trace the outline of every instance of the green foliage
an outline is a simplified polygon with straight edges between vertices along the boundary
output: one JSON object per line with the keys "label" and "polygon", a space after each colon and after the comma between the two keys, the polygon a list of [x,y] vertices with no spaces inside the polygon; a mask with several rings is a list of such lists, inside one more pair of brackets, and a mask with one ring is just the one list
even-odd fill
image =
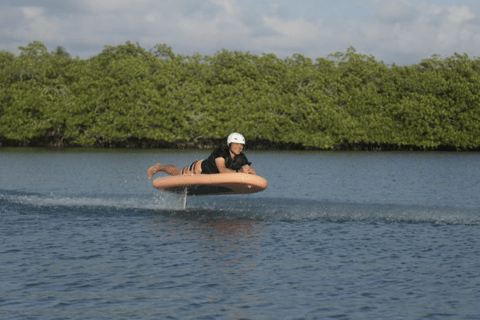
{"label": "green foliage", "polygon": [[0,142],[5,139],[25,145],[31,144],[61,146],[109,146],[124,145],[129,141],[137,141],[136,146],[140,146],[142,141],[155,141],[172,145],[186,145],[225,138],[232,131],[242,132],[249,142],[263,142],[323,149],[359,146],[432,149],[444,146],[462,149],[480,148],[480,110],[478,94],[480,90],[480,60],[456,53],[445,60],[436,55],[410,66],[387,65],[371,56],[359,54],[353,48],[315,60],[296,54],[286,59],[280,59],[272,54],[256,55],[223,49],[212,56],[203,56],[197,53],[191,56],[175,55],[169,46],[161,43],[150,50],[129,42],[118,46],[106,46],[100,54],[87,60],[73,59],[62,46],[49,53],[45,45],[37,41],[20,48],[20,56],[0,51]]}

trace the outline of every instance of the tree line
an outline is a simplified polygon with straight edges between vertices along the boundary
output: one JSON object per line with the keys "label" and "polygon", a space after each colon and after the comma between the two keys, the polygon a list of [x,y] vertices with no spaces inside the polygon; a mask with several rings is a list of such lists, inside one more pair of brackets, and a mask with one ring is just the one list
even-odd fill
{"label": "tree line", "polygon": [[307,149],[430,150],[478,150],[480,146],[480,59],[457,53],[444,59],[435,54],[417,64],[405,66],[388,65],[370,56],[357,53],[352,47],[324,58],[311,59],[298,54],[282,60],[273,54],[258,55],[235,51],[221,50],[212,56],[175,54],[166,44],[160,44],[148,50],[130,42],[117,46],[105,46],[102,52],[89,59],[72,58],[62,46],[51,52],[43,43],[37,41],[20,48],[20,55],[0,50],[0,146],[100,147],[167,148],[209,148],[221,141],[234,130],[246,136],[249,148]]}

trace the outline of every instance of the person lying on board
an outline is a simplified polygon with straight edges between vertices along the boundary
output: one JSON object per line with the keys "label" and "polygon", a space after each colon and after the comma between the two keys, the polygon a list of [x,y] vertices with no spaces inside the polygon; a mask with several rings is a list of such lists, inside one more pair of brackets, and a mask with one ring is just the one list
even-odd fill
{"label": "person lying on board", "polygon": [[181,170],[172,165],[165,165],[157,164],[148,169],[147,173],[149,180],[153,177],[155,173],[162,171],[172,175],[212,174],[223,173],[233,173],[237,172],[257,175],[256,171],[250,167],[251,163],[242,152],[245,144],[245,138],[239,133],[231,133],[227,139],[227,145],[215,149],[206,160],[195,160],[190,166],[185,167]]}

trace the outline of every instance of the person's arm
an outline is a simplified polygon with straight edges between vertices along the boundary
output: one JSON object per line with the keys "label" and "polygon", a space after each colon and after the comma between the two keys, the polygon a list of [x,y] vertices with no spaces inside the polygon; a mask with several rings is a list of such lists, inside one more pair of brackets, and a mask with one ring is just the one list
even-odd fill
{"label": "person's arm", "polygon": [[[225,159],[221,157],[215,159],[216,165],[218,169],[219,173],[236,173],[236,171],[228,168],[226,168],[225,161]],[[256,175],[256,171],[247,164],[247,165],[242,166],[242,168],[237,172],[243,173],[252,174]]]}
{"label": "person's arm", "polygon": [[228,168],[226,168],[225,159],[221,157],[217,158],[216,157],[215,161],[217,168],[220,174],[221,173],[236,173],[236,171]]}

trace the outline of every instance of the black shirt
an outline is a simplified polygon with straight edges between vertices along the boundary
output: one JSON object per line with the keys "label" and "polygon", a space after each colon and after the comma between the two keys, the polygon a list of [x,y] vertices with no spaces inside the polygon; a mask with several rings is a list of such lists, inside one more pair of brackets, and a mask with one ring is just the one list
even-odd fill
{"label": "black shirt", "polygon": [[207,160],[203,160],[201,166],[202,170],[202,174],[212,174],[219,173],[218,169],[215,162],[215,158],[225,158],[225,164],[226,168],[238,171],[242,166],[251,164],[243,153],[241,153],[235,157],[234,161],[230,154],[228,146],[221,146],[223,147],[216,148],[210,155]]}

